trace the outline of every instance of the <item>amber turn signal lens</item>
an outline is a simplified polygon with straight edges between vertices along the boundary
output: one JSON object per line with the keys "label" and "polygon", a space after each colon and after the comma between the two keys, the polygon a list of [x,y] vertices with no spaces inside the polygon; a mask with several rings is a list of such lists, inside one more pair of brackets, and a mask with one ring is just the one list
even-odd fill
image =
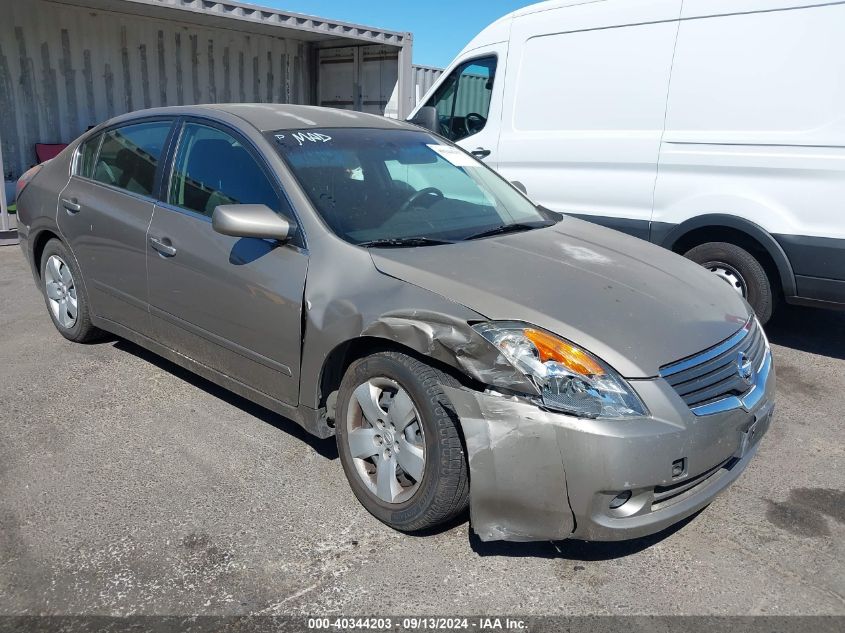
{"label": "amber turn signal lens", "polygon": [[560,363],[575,373],[587,376],[604,375],[604,370],[598,363],[582,350],[551,335],[541,331],[529,328],[523,331],[524,336],[530,340],[538,349],[541,362],[554,361]]}

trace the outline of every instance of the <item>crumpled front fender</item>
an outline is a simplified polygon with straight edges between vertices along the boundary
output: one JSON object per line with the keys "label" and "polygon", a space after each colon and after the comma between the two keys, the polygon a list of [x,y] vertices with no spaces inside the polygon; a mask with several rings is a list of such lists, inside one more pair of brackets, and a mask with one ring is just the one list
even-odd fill
{"label": "crumpled front fender", "polygon": [[363,331],[362,335],[382,338],[396,342],[459,369],[478,382],[504,389],[528,393],[537,393],[535,385],[522,373],[518,371],[506,360],[502,354],[463,320],[439,312],[415,310],[390,312],[381,316]]}

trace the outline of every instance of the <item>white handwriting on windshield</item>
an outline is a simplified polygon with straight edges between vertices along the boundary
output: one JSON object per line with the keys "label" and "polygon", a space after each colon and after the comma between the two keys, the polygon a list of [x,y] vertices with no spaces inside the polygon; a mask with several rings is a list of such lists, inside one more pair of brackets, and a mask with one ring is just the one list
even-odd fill
{"label": "white handwriting on windshield", "polygon": [[319,142],[324,143],[332,140],[332,137],[328,135],[317,133],[293,133],[291,136],[302,146],[306,140],[313,143],[317,143]]}

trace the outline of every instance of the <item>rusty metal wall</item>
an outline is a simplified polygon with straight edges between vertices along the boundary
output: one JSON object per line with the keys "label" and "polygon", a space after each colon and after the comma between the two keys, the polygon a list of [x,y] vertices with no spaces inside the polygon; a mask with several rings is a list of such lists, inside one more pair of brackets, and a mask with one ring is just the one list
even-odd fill
{"label": "rusty metal wall", "polygon": [[5,177],[14,179],[35,162],[34,143],[67,143],[90,126],[127,111],[157,106],[217,102],[272,102],[313,103],[316,94],[315,51],[305,42],[232,29],[201,27],[192,24],[56,4],[45,0],[0,0],[0,139]]}

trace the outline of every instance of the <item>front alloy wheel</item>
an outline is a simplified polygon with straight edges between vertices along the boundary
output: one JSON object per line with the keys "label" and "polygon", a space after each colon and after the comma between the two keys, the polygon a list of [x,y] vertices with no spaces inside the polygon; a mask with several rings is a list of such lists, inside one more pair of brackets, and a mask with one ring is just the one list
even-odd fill
{"label": "front alloy wheel", "polygon": [[455,414],[442,386],[459,387],[459,382],[451,376],[415,358],[399,352],[385,351],[354,361],[346,371],[338,393],[336,416],[337,445],[343,468],[353,492],[365,508],[378,519],[396,529],[409,532],[430,528],[448,521],[463,512],[468,505],[469,485],[466,460]]}
{"label": "front alloy wheel", "polygon": [[400,503],[412,497],[419,487],[425,470],[425,437],[419,414],[407,392],[394,381],[385,377],[375,377],[365,382],[354,390],[351,403],[347,410],[347,442],[358,475],[371,492],[386,503]]}

